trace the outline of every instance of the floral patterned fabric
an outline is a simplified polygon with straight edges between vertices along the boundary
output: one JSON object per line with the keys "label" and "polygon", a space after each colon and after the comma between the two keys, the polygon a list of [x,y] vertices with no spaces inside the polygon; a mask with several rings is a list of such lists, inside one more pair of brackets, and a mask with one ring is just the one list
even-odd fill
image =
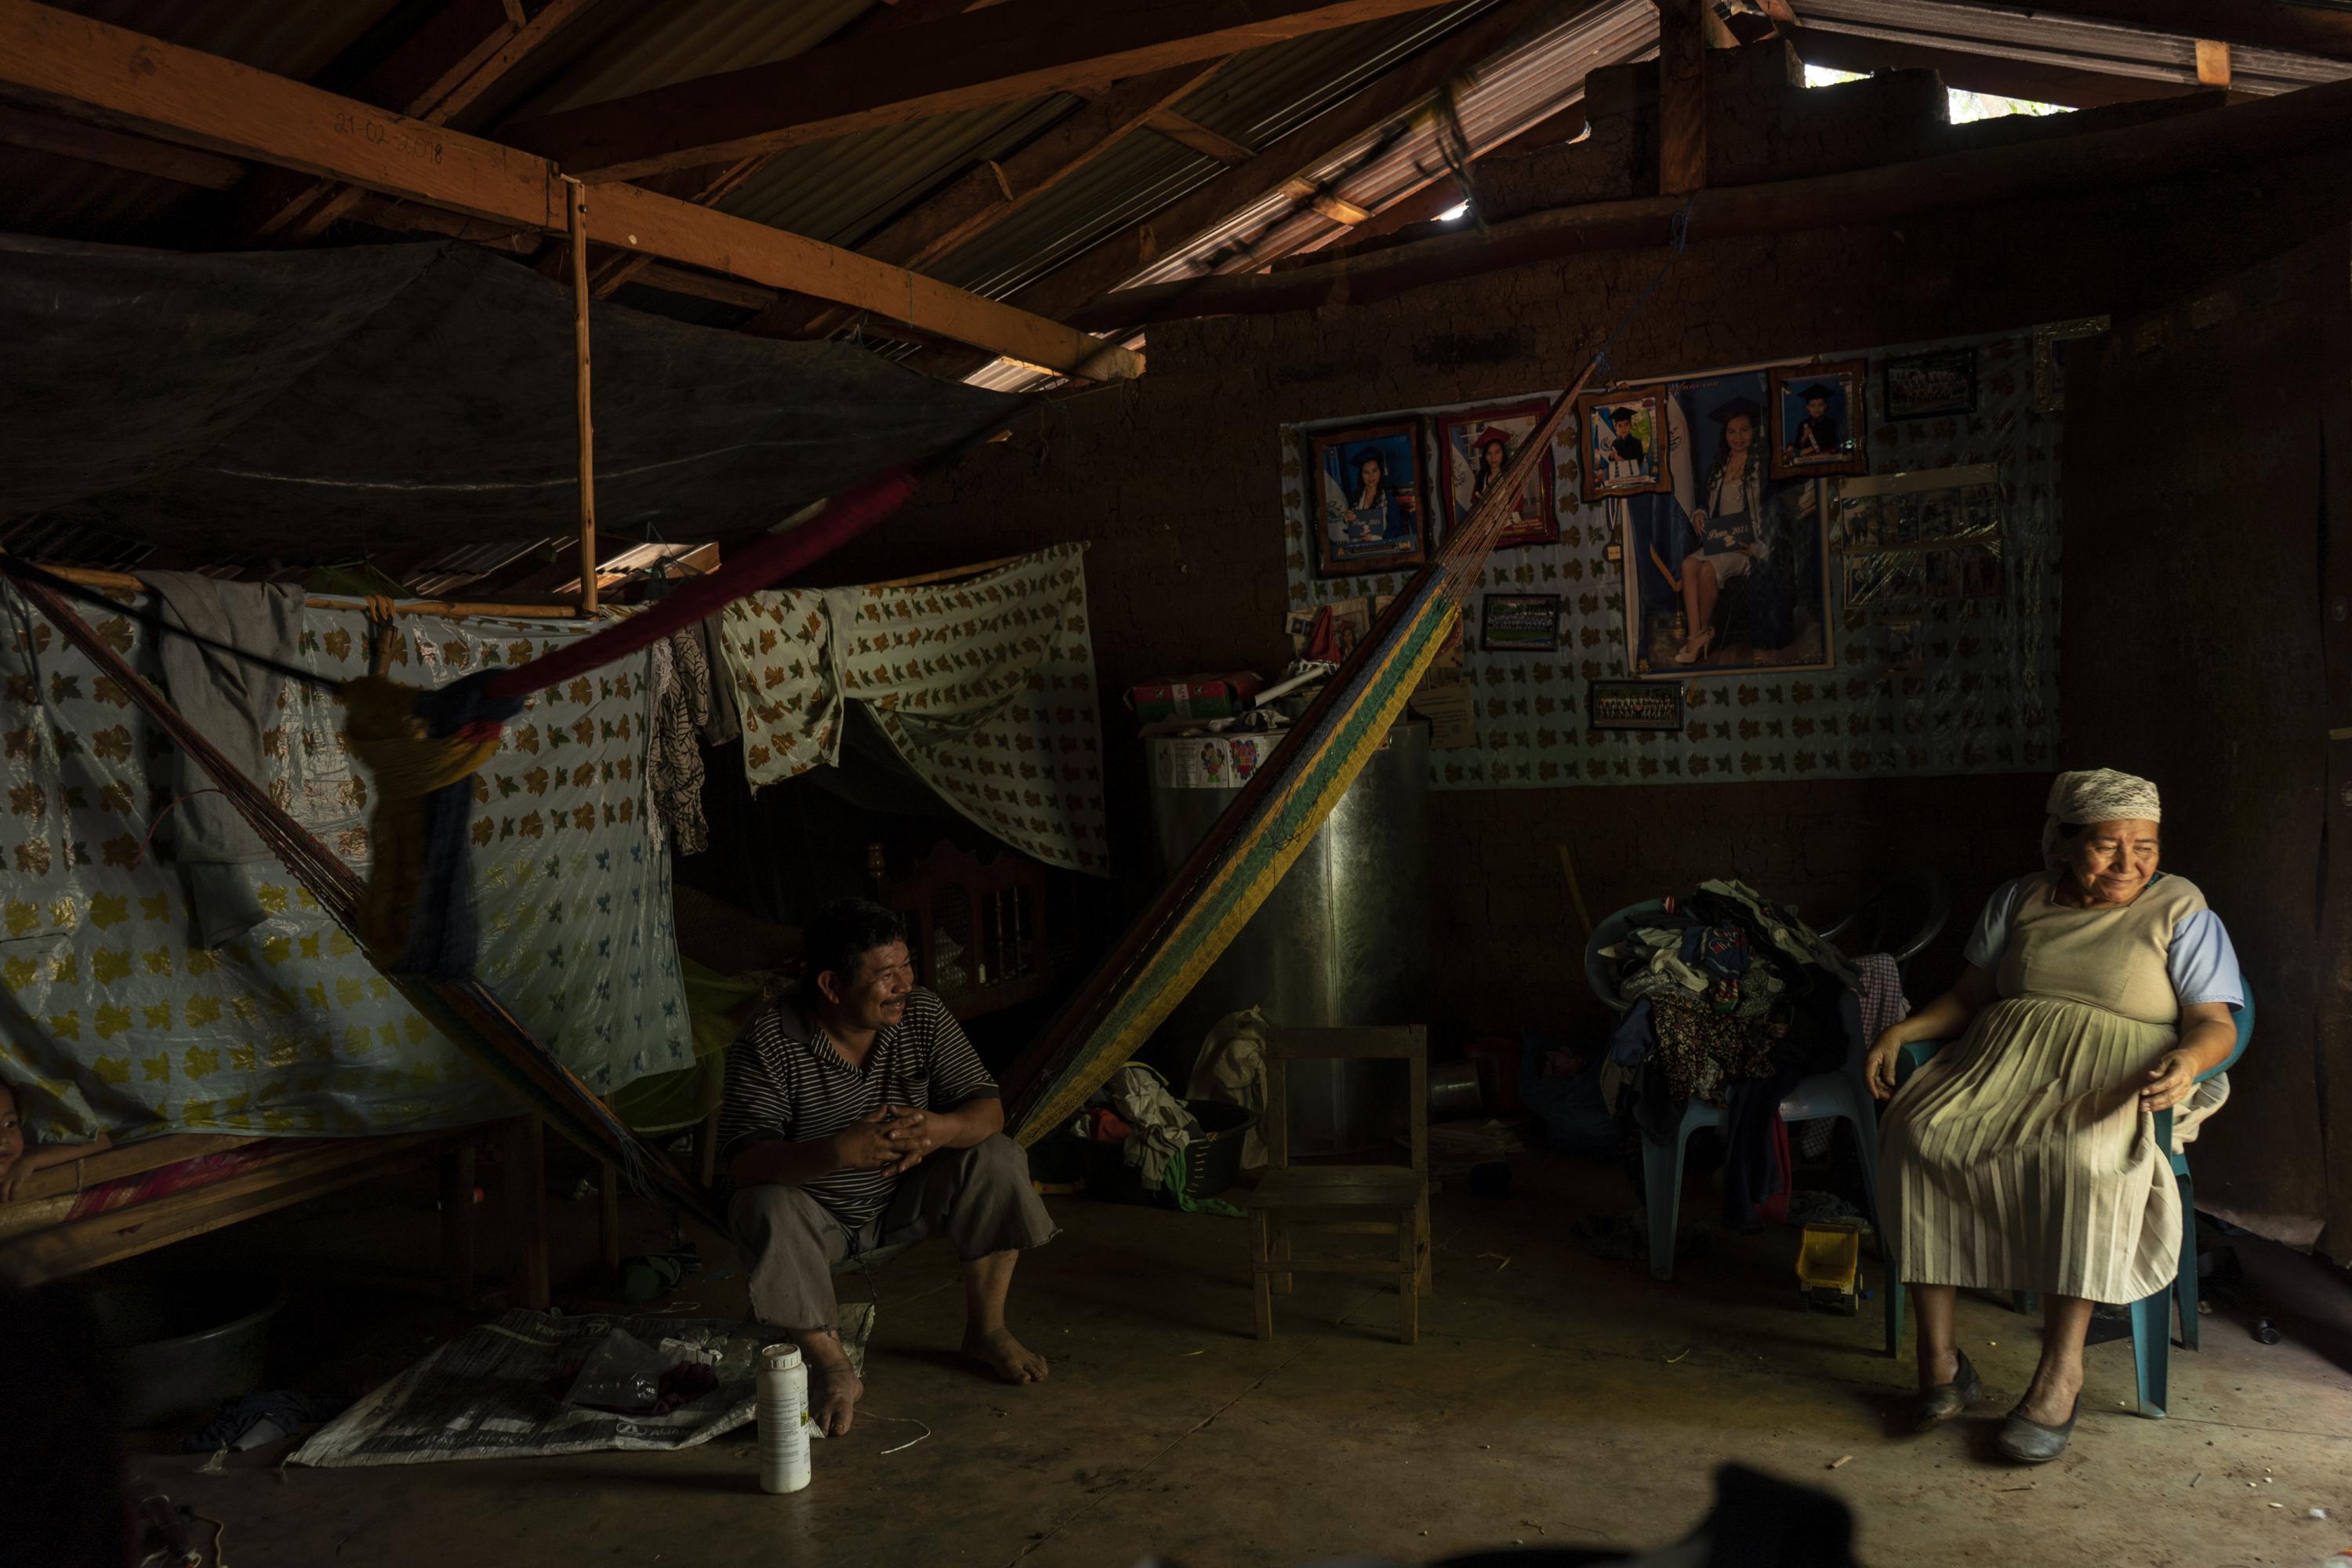
{"label": "floral patterned fabric", "polygon": [[[504,1091],[407,1005],[292,877],[273,862],[245,868],[267,918],[245,937],[212,950],[196,944],[183,875],[171,858],[172,748],[116,683],[101,675],[21,597],[0,592],[0,1073],[16,1090],[37,1141],[171,1131],[341,1134],[461,1125],[504,1112]],[[646,775],[649,658],[641,657],[532,698],[477,782],[472,837],[483,939],[478,974],[561,1058],[599,1093],[693,1061],[671,920],[667,857],[652,850]],[[263,742],[278,801],[348,863],[364,870],[371,781],[346,756],[332,697],[289,685]],[[439,685],[473,668],[530,660],[585,631],[551,623],[402,618],[390,634],[390,674],[411,684]],[[307,610],[301,659],[336,679],[365,673],[368,628],[359,611]],[[90,611],[85,616],[150,679],[159,672],[153,634],[135,621]]]}
{"label": "floral patterned fabric", "polygon": [[1108,876],[1098,718],[1080,544],[1059,546],[965,581],[913,586],[782,591],[753,595],[725,612],[725,647],[742,717],[747,774],[753,789],[836,762],[847,701],[860,701],[911,769],[961,814],[1007,844],[1045,863]]}

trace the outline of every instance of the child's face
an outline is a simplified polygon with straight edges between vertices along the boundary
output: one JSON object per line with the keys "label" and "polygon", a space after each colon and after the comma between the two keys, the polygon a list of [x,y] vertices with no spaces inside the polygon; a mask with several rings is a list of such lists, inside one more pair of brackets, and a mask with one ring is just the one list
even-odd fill
{"label": "child's face", "polygon": [[0,1174],[5,1174],[23,1152],[24,1142],[17,1106],[12,1090],[4,1084],[0,1084]]}

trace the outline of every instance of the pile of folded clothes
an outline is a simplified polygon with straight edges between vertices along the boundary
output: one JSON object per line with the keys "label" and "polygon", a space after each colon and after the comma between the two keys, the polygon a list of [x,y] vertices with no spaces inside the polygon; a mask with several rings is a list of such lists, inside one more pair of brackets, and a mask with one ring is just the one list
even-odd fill
{"label": "pile of folded clothes", "polygon": [[1727,1108],[1724,1224],[1737,1230],[1754,1230],[1783,1203],[1790,1187],[1787,1141],[1778,1105],[1801,1078],[1840,1068],[1859,1035],[1858,975],[1843,956],[1793,915],[1738,881],[1707,881],[1688,898],[1668,900],[1657,919],[1604,951],[1628,1007],[1612,1037],[1601,1087],[1612,1110],[1660,1143],[1672,1143],[1691,1100]]}

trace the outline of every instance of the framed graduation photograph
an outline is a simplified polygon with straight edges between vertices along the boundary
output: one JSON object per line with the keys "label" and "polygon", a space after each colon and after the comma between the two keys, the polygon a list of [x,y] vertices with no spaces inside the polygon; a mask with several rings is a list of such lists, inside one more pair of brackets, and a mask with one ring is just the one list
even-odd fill
{"label": "framed graduation photograph", "polygon": [[1313,490],[1314,560],[1318,577],[1344,577],[1420,565],[1427,560],[1428,548],[1418,421],[1407,420],[1306,435]]}
{"label": "framed graduation photograph", "polygon": [[1480,648],[1486,652],[1551,652],[1559,650],[1561,595],[1555,594],[1489,594],[1484,596],[1480,616]]}
{"label": "framed graduation photograph", "polygon": [[1973,346],[1887,359],[1882,367],[1883,416],[1890,422],[1974,413],[1977,400],[1977,351]]}
{"label": "framed graduation photograph", "polygon": [[[1507,406],[1442,415],[1436,418],[1440,492],[1448,539],[1484,499],[1549,409],[1541,399]],[[1549,448],[1514,500],[1513,510],[1496,539],[1496,549],[1558,542],[1560,533],[1557,514],[1555,462]]]}
{"label": "framed graduation photograph", "polygon": [[1853,361],[1774,368],[1769,374],[1769,407],[1772,426],[1771,474],[1778,480],[1867,473],[1865,392],[1866,361]]}
{"label": "framed graduation photograph", "polygon": [[1581,498],[1588,505],[1608,498],[1664,491],[1668,487],[1664,386],[1653,385],[1584,395],[1579,401],[1577,415],[1582,484]]}

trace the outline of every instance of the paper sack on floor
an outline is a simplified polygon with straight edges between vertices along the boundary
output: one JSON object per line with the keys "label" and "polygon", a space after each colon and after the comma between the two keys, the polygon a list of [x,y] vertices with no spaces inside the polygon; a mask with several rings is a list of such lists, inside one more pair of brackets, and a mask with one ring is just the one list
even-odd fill
{"label": "paper sack on floor", "polygon": [[[614,1315],[567,1316],[517,1309],[445,1344],[369,1394],[306,1442],[289,1463],[330,1468],[475,1458],[536,1457],[608,1450],[663,1450],[693,1447],[754,1420],[754,1349],[773,1333],[735,1320]],[[582,1366],[617,1329],[655,1348],[666,1342],[698,1342],[722,1353],[716,1387],[657,1414],[622,1414],[564,1402]],[[842,1307],[840,1336],[861,1376],[875,1310],[867,1303]]]}

